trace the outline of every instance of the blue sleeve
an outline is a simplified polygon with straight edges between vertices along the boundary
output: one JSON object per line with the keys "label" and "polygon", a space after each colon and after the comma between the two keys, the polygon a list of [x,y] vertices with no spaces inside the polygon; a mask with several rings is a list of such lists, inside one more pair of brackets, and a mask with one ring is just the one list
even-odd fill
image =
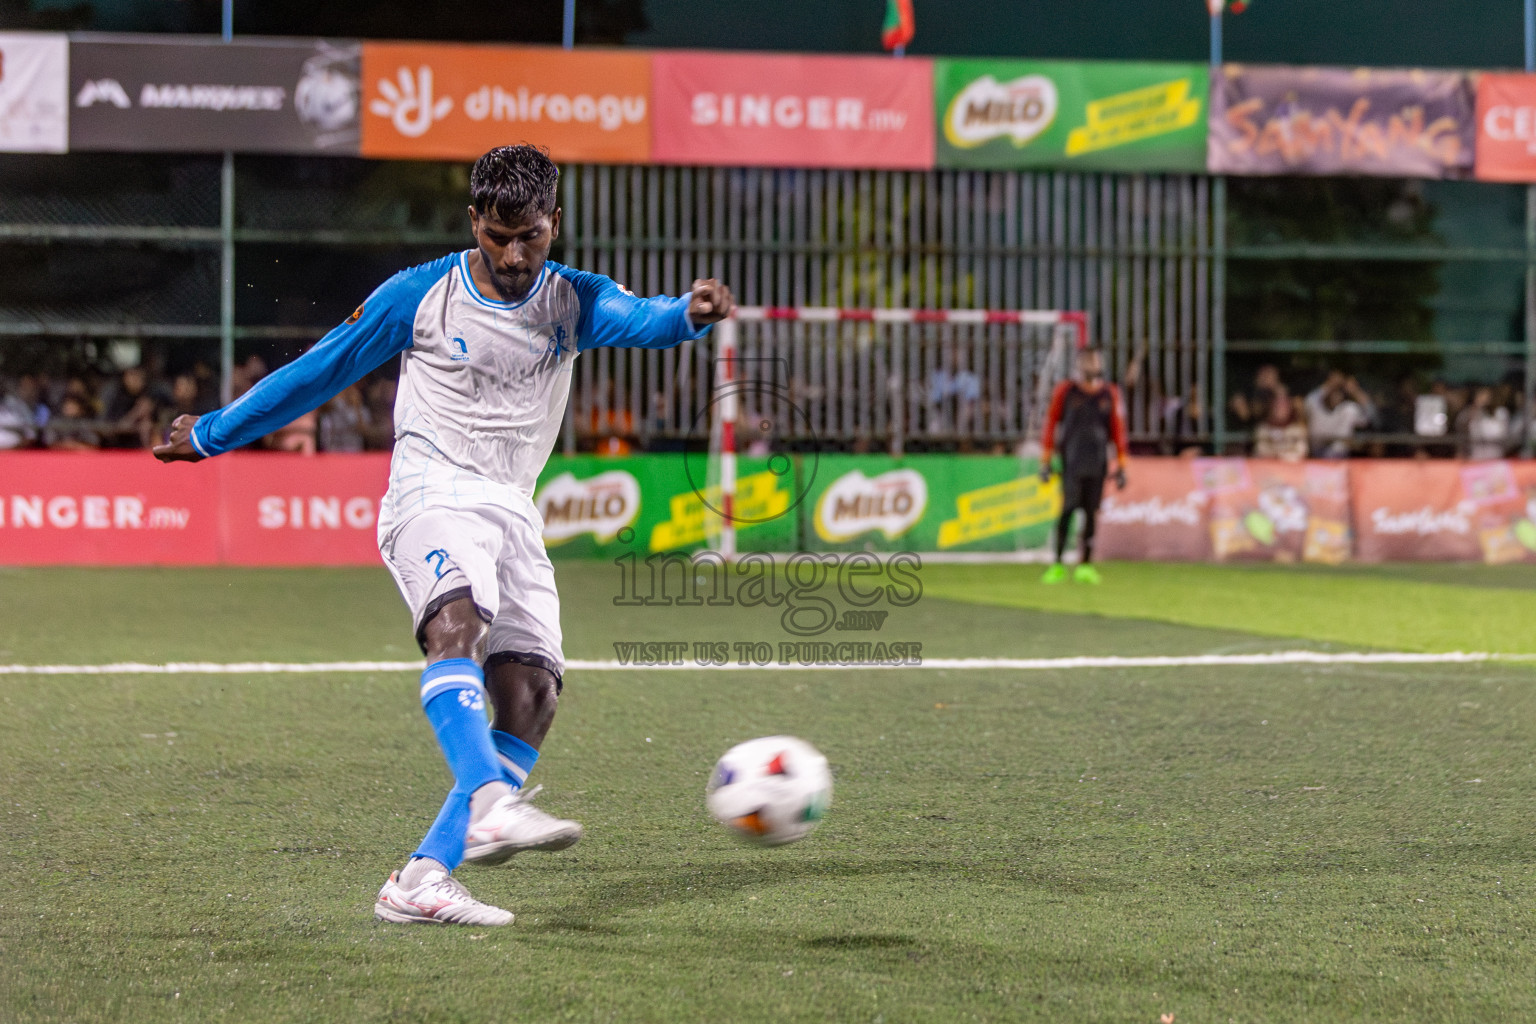
{"label": "blue sleeve", "polygon": [[415,313],[426,292],[453,267],[453,256],[397,273],[372,293],[348,320],[327,334],[301,357],[263,378],[249,392],[222,408],[200,417],[192,430],[192,445],[203,456],[217,455],[246,445],[311,411],[378,366],[412,346]]}
{"label": "blue sleeve", "polygon": [[603,347],[667,348],[705,336],[710,328],[696,329],[686,315],[689,298],[662,296],[644,299],[636,297],[608,277],[551,263],[552,269],[575,288],[580,307],[577,329],[577,351]]}

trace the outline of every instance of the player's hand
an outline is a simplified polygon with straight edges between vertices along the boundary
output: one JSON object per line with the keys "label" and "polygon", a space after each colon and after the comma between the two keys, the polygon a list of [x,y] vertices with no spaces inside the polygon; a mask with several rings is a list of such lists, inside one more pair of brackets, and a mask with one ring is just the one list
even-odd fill
{"label": "player's hand", "polygon": [[203,457],[193,446],[191,440],[192,428],[200,417],[191,415],[180,415],[173,421],[167,442],[152,447],[152,452],[157,459],[167,463],[177,461],[200,461]]}
{"label": "player's hand", "polygon": [[1124,490],[1128,484],[1128,479],[1125,469],[1123,467],[1115,469],[1114,480],[1118,490]]}
{"label": "player's hand", "polygon": [[715,279],[700,279],[693,282],[687,313],[691,322],[697,326],[717,323],[729,317],[735,308],[735,302],[730,289]]}
{"label": "player's hand", "polygon": [[1042,484],[1048,484],[1051,478],[1052,474],[1049,464],[1041,465],[1039,472],[1039,479]]}

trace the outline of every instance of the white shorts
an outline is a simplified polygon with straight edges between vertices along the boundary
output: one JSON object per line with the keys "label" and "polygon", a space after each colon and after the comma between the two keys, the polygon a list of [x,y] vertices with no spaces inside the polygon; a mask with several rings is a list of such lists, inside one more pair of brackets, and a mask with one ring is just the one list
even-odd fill
{"label": "white shorts", "polygon": [[465,507],[429,507],[394,526],[380,541],[381,552],[411,612],[414,632],[424,651],[423,627],[444,605],[461,598],[470,597],[489,626],[487,661],[514,660],[545,667],[560,677],[564,667],[558,597],[552,568],[539,532],[524,518],[500,506],[480,505]]}

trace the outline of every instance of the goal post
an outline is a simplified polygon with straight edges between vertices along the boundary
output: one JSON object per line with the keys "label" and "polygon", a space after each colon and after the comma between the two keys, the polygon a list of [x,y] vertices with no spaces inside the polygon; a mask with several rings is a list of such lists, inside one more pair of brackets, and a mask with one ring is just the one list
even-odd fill
{"label": "goal post", "polygon": [[740,517],[738,457],[747,446],[769,451],[887,451],[899,457],[913,443],[942,444],[964,449],[1017,451],[1040,436],[1052,388],[1070,372],[1072,352],[1089,344],[1089,314],[1068,310],[931,309],[743,306],[716,327],[707,480],[704,512],[709,546],[728,560],[737,556]]}

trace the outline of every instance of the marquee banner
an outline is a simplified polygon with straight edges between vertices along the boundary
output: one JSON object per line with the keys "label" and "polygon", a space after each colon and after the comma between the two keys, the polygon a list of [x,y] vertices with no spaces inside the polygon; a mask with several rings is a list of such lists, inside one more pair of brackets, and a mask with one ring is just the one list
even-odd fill
{"label": "marquee banner", "polygon": [[1475,116],[1472,80],[1466,73],[1447,71],[1274,66],[1226,64],[1212,85],[1207,167],[1214,173],[1250,175],[1362,175],[1433,178],[1468,177],[1473,169]]}
{"label": "marquee banner", "polygon": [[227,43],[194,37],[149,39],[143,36],[92,36],[72,38],[69,63],[70,97],[69,146],[70,150],[193,152],[233,151],[290,154],[357,155],[359,140],[358,101],[359,43],[349,40],[243,39]]}
{"label": "marquee banner", "polygon": [[1149,63],[969,60],[935,60],[935,105],[938,118],[937,161],[939,167],[975,168],[1054,167],[1091,170],[1165,171],[1202,172],[1205,168],[1209,74],[1206,65]]}

